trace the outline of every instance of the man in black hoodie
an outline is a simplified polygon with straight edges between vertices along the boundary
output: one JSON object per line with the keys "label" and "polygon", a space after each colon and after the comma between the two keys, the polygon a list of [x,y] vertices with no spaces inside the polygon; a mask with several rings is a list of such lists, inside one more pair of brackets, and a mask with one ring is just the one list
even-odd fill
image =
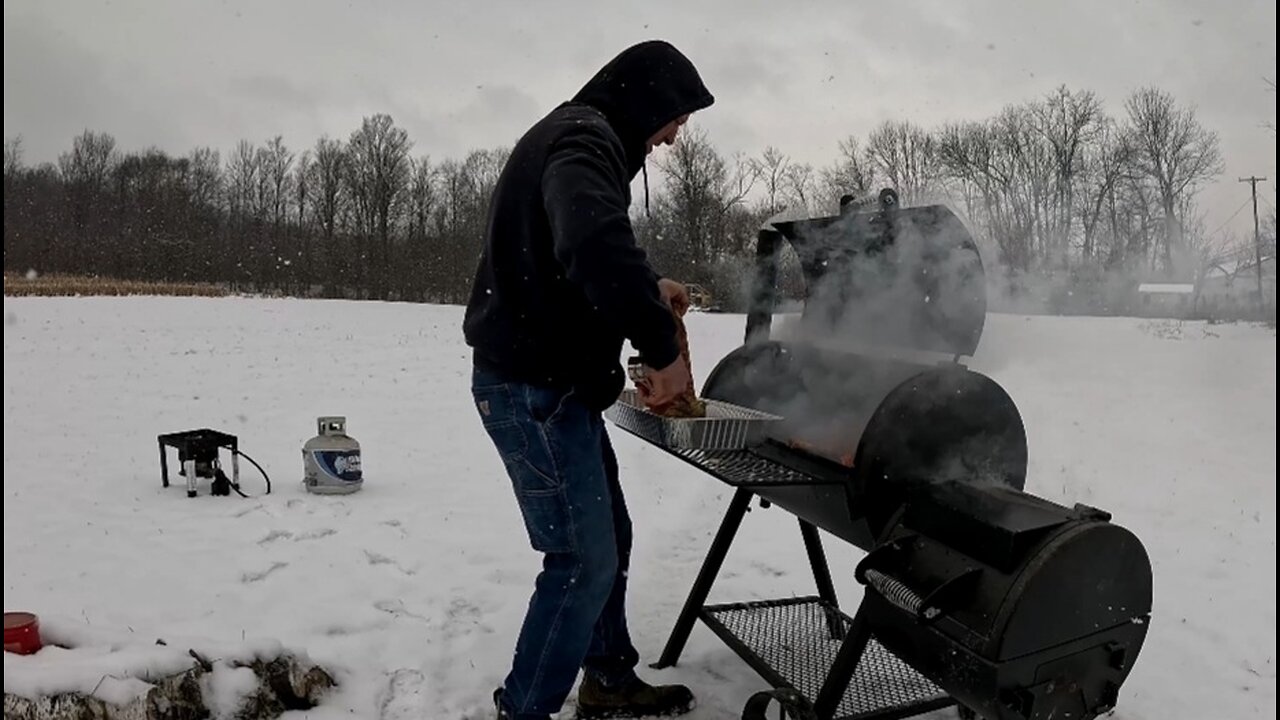
{"label": "man in black hoodie", "polygon": [[624,340],[629,340],[648,368],[641,394],[653,406],[675,399],[689,380],[680,358],[671,306],[689,303],[683,286],[655,274],[637,244],[629,220],[630,184],[655,146],[672,143],[689,115],[714,103],[692,63],[669,43],[653,41],[630,47],[607,64],[573,97],[535,124],[516,144],[493,193],[484,248],[463,325],[474,359],[472,389],[479,415],[511,478],[531,546],[545,555],[507,677],[495,696],[500,718],[543,720],[561,709],[581,668],[585,676],[577,697],[579,718],[677,715],[693,707],[693,696],[685,686],[650,686],[635,675],[638,656],[626,627],[625,594],[632,535],[613,450],[600,415],[622,391],[625,377],[620,360]]}

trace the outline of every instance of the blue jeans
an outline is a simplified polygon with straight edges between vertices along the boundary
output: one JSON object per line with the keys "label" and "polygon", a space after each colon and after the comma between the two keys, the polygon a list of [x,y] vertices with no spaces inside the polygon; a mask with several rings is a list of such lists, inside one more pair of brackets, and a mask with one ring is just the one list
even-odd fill
{"label": "blue jeans", "polygon": [[632,541],[631,523],[618,479],[617,462],[601,416],[576,400],[573,392],[506,381],[499,376],[476,369],[471,388],[483,424],[506,467],[532,548],[543,553],[543,561],[516,646],[512,666],[503,686],[502,705],[517,720],[541,720],[560,710],[581,669],[603,684],[613,686],[632,680],[639,657],[628,632],[625,608],[626,580]]}

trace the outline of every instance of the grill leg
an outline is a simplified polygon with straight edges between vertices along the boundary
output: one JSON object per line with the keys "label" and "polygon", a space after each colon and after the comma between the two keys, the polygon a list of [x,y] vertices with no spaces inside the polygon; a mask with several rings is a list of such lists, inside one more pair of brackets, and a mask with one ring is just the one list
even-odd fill
{"label": "grill leg", "polygon": [[[860,604],[845,637],[813,703],[813,712],[819,720],[831,720],[835,715],[871,639],[872,633],[863,605]],[[936,710],[956,705],[955,700],[944,695],[938,698],[913,702],[907,705],[894,705],[856,715],[861,720],[896,720],[913,717]]]}
{"label": "grill leg", "polygon": [[817,528],[811,523],[799,518],[800,529],[819,595],[822,600],[828,605],[827,622],[830,638],[837,640],[842,639],[844,632],[844,625],[838,616],[830,611],[839,607],[829,567]]}
{"label": "grill leg", "polygon": [[658,661],[650,666],[659,669],[675,666],[691,632],[695,621],[708,596],[712,585],[727,555],[728,550],[748,509],[753,494],[749,489],[738,487],[733,497],[692,588],[687,598],[666,645]]}
{"label": "grill leg", "polygon": [[861,606],[853,619],[851,626],[823,683],[814,702],[814,711],[818,718],[825,720],[833,717],[847,689],[870,638],[870,629]]}
{"label": "grill leg", "polygon": [[163,440],[158,441],[162,479],[162,487],[166,488],[170,486],[166,450]]}

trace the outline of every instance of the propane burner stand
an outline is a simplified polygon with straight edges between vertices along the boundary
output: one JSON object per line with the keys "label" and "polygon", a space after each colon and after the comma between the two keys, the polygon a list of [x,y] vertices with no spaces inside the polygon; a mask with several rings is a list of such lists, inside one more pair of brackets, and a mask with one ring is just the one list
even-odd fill
{"label": "propane burner stand", "polygon": [[[214,480],[212,491],[214,495],[229,495],[232,488],[239,489],[239,461],[238,440],[236,436],[212,429],[205,428],[158,435],[158,443],[163,487],[170,487],[166,446],[174,448],[178,451],[180,474],[187,479],[187,497],[197,497],[197,478],[204,478]],[[224,488],[223,478],[217,477],[221,473],[219,455],[221,449],[229,450],[232,460],[232,475]]]}
{"label": "propane burner stand", "polygon": [[[179,475],[186,478],[187,496],[194,499],[198,493],[198,479],[210,479],[210,494],[216,496],[229,496],[233,491],[242,497],[250,497],[241,489],[239,458],[243,457],[258,470],[264,481],[267,493],[271,493],[271,481],[265,470],[252,458],[240,450],[237,436],[207,428],[162,434],[157,437],[160,460],[162,486],[168,488],[170,484],[167,447],[177,449],[179,464]],[[229,478],[222,469],[220,455],[222,450],[227,450],[231,458],[231,474]]]}

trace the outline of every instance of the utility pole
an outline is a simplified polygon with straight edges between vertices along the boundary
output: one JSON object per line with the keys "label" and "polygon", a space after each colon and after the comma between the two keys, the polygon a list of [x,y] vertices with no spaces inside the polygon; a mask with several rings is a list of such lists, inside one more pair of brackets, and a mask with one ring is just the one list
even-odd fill
{"label": "utility pole", "polygon": [[1251,186],[1254,223],[1255,227],[1255,256],[1259,309],[1266,305],[1263,293],[1261,248],[1256,186],[1258,182],[1264,182],[1268,178],[1252,176],[1248,178],[1239,178],[1239,182],[1248,182]]}

